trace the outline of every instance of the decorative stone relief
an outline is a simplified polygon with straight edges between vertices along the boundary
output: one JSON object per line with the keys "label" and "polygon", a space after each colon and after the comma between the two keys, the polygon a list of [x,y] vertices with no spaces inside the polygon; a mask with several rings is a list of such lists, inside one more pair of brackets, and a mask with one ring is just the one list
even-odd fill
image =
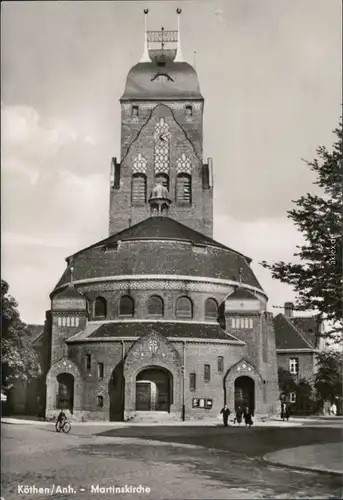
{"label": "decorative stone relief", "polygon": [[138,153],[137,157],[133,160],[132,172],[135,174],[136,173],[141,173],[146,174],[147,170],[147,159],[143,157],[141,153]]}
{"label": "decorative stone relief", "polygon": [[185,173],[189,175],[191,175],[192,171],[192,167],[190,159],[183,153],[181,157],[176,161],[176,170],[177,174]]}

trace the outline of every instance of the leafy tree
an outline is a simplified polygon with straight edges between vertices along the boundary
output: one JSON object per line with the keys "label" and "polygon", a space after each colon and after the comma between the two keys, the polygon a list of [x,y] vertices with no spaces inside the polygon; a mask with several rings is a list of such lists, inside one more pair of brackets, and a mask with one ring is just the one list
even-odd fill
{"label": "leafy tree", "polygon": [[296,392],[297,386],[296,381],[293,375],[287,370],[279,366],[278,371],[278,376],[279,388],[281,392],[287,395],[288,395],[292,392]]}
{"label": "leafy tree", "polygon": [[292,203],[297,206],[287,212],[289,216],[303,235],[305,240],[304,245],[295,247],[299,250],[293,255],[300,259],[300,263],[291,263],[279,262],[271,264],[263,261],[262,266],[271,270],[272,277],[292,286],[297,295],[296,308],[300,310],[315,310],[323,314],[325,319],[334,325],[326,335],[336,340],[342,340],[342,299],[341,295],[342,285],[342,236],[343,208],[342,197],[343,193],[342,154],[342,122],[334,132],[337,139],[330,152],[322,145],[317,150],[318,159],[305,162],[318,177],[314,184],[320,187],[321,195],[308,193]]}
{"label": "leafy tree", "polygon": [[313,385],[307,379],[303,378],[297,381],[297,386],[295,391],[296,395],[295,410],[301,413],[313,413],[317,410],[317,406],[313,389]]}
{"label": "leafy tree", "polygon": [[1,383],[3,388],[11,389],[16,381],[28,381],[40,375],[40,368],[38,355],[32,346],[32,339],[26,324],[21,321],[16,301],[8,292],[9,286],[6,281],[1,280],[2,323],[2,343],[1,347],[2,361],[2,379]]}
{"label": "leafy tree", "polygon": [[337,397],[342,397],[343,386],[342,382],[343,368],[343,356],[340,351],[324,351],[317,354],[317,370],[315,374],[315,382],[314,384],[318,394],[322,402],[329,401],[333,403]]}

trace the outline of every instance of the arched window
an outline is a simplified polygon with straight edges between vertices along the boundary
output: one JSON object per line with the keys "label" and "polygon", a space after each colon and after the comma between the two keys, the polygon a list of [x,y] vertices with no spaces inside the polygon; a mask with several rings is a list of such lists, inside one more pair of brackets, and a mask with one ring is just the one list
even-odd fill
{"label": "arched window", "polygon": [[107,313],[107,304],[106,299],[105,299],[102,297],[97,297],[94,303],[94,317],[106,317]]}
{"label": "arched window", "polygon": [[164,312],[164,305],[163,300],[161,297],[157,296],[151,296],[148,301],[148,314],[150,315],[163,316]]}
{"label": "arched window", "polygon": [[120,300],[119,309],[119,315],[128,316],[133,316],[134,314],[134,301],[132,297],[128,296],[122,296]]}
{"label": "arched window", "polygon": [[216,320],[218,317],[218,305],[216,301],[214,299],[210,298],[206,300],[205,305],[205,318],[212,319]]}
{"label": "arched window", "polygon": [[187,297],[182,297],[177,300],[176,315],[177,317],[186,318],[192,318],[193,316],[193,305],[191,300]]}
{"label": "arched window", "polygon": [[155,176],[155,181],[157,184],[160,180],[162,184],[162,185],[169,190],[169,176],[166,174],[160,173]]}
{"label": "arched window", "polygon": [[132,180],[132,203],[135,204],[145,204],[146,202],[146,175],[141,173],[138,173],[133,175]]}
{"label": "arched window", "polygon": [[191,176],[185,173],[181,173],[177,175],[176,180],[176,200],[177,204],[190,205],[192,201],[191,190]]}

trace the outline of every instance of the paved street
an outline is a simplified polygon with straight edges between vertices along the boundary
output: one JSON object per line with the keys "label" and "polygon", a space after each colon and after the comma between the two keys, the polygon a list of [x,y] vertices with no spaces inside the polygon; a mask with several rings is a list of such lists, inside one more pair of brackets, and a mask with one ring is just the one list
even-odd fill
{"label": "paved street", "polygon": [[[342,485],[341,476],[300,470],[268,464],[261,457],[267,453],[290,447],[316,443],[337,442],[341,439],[341,430],[337,428],[277,427],[236,428],[210,427],[166,427],[158,426],[144,427],[138,426],[113,429],[107,425],[74,425],[69,435],[55,433],[53,425],[37,422],[33,425],[23,424],[2,424],[2,494],[5,500],[18,499],[51,499],[51,488],[64,487],[68,493],[57,493],[53,498],[64,499],[106,499],[115,498],[160,500],[169,499],[292,499],[341,499]],[[101,488],[113,486],[125,488],[125,484],[132,487],[140,485],[150,489],[149,493],[120,493],[110,490],[105,494]],[[34,493],[32,486],[47,488],[43,493]],[[23,486],[31,486],[26,495],[22,490]]]}

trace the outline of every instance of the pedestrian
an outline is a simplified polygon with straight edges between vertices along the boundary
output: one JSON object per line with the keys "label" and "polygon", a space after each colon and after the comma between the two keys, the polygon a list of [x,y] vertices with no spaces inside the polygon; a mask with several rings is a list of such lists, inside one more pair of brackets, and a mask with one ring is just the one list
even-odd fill
{"label": "pedestrian", "polygon": [[337,414],[337,407],[335,403],[334,402],[331,406],[330,410],[330,414],[334,416],[338,415]]}
{"label": "pedestrian", "polygon": [[282,421],[284,421],[286,417],[286,403],[282,403],[281,406],[281,417]]}
{"label": "pedestrian", "polygon": [[236,414],[234,419],[234,423],[238,423],[239,427],[242,422],[242,418],[243,412],[242,408],[238,405],[236,409]]}
{"label": "pedestrian", "polygon": [[253,424],[252,418],[252,414],[248,406],[246,406],[245,405],[243,414],[246,427],[251,427]]}
{"label": "pedestrian", "polygon": [[224,426],[228,426],[228,419],[231,412],[227,405],[225,405],[222,409],[220,413],[223,415],[223,420]]}

